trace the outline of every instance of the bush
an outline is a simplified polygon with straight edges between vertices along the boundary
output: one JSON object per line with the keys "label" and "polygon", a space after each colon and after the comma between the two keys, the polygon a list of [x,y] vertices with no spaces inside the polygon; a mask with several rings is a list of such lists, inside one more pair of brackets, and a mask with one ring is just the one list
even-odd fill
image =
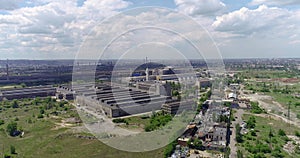
{"label": "bush", "polygon": [[113,122],[116,123],[124,123],[128,124],[128,122],[124,119],[114,119]]}
{"label": "bush", "polygon": [[4,120],[0,120],[0,126],[4,124],[6,122]]}
{"label": "bush", "polygon": [[238,143],[242,143],[243,141],[243,137],[241,133],[240,134],[241,128],[239,124],[236,124],[236,140]]}
{"label": "bush", "polygon": [[11,103],[12,108],[18,108],[19,106],[17,100],[13,100],[12,105]]}
{"label": "bush", "polygon": [[263,109],[259,107],[259,103],[257,102],[251,102],[251,112],[257,114],[263,113],[265,111]]}
{"label": "bush", "polygon": [[255,131],[251,131],[251,136],[257,136]]}
{"label": "bush", "polygon": [[44,118],[43,114],[38,114],[37,118]]}
{"label": "bush", "polygon": [[4,158],[11,158],[11,156],[7,154],[4,154]]}
{"label": "bush", "polygon": [[17,123],[15,122],[10,122],[7,126],[6,132],[7,131],[8,132],[10,136],[16,136],[17,128]]}
{"label": "bush", "polygon": [[295,136],[300,137],[300,132],[296,131],[295,132]]}
{"label": "bush", "polygon": [[237,153],[237,158],[243,158],[243,154],[242,151],[238,150]]}
{"label": "bush", "polygon": [[286,134],[284,130],[280,129],[279,128],[278,135],[282,136],[286,136]]}
{"label": "bush", "polygon": [[254,154],[253,158],[266,158],[266,156],[262,153],[258,153]]}
{"label": "bush", "polygon": [[46,111],[42,108],[41,110],[40,108],[40,114],[44,114],[45,112]]}
{"label": "bush", "polygon": [[166,157],[166,158],[171,156],[173,152],[175,149],[177,142],[175,141],[166,146],[165,150],[164,151],[164,157]]}
{"label": "bush", "polygon": [[172,116],[168,114],[158,113],[156,114],[151,117],[150,124],[146,125],[145,127],[145,131],[148,132],[155,130],[162,126],[166,125],[168,122],[172,120]]}
{"label": "bush", "polygon": [[255,124],[256,122],[255,117],[251,116],[246,123],[247,123],[247,128],[255,128],[256,125]]}
{"label": "bush", "polygon": [[16,150],[14,146],[12,144],[10,147],[10,153],[12,154],[16,154]]}
{"label": "bush", "polygon": [[278,158],[283,158],[284,156],[282,153],[281,149],[278,147],[276,147],[272,152],[272,156]]}

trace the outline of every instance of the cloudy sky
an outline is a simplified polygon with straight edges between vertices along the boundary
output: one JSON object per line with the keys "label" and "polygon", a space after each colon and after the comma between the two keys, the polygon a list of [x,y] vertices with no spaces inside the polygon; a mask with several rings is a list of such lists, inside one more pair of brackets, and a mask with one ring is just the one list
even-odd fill
{"label": "cloudy sky", "polygon": [[[138,7],[149,6],[156,6],[168,8],[189,16],[207,30],[218,47],[223,58],[230,58],[269,57],[273,58],[280,57],[300,57],[300,0],[0,0],[0,59],[74,59],[80,46],[92,29],[102,21],[121,12]],[[143,15],[146,20],[148,15]]]}

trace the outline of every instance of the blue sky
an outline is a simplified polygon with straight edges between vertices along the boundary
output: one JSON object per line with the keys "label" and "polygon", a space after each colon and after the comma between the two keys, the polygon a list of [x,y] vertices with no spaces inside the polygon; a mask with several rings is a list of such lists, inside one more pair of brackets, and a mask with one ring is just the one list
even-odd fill
{"label": "blue sky", "polygon": [[[63,1],[59,0],[0,0],[0,47],[1,59],[74,59],[80,47],[80,46],[91,30],[103,20],[124,11],[138,7],[149,6],[156,6],[168,8],[190,17],[205,28],[216,43],[221,54],[225,58],[273,57],[300,57],[300,0],[67,0]],[[143,14],[145,19],[152,17],[159,17],[158,12],[155,16],[154,13]],[[125,27],[128,23],[124,22],[117,27]],[[186,26],[182,23],[182,30]]]}

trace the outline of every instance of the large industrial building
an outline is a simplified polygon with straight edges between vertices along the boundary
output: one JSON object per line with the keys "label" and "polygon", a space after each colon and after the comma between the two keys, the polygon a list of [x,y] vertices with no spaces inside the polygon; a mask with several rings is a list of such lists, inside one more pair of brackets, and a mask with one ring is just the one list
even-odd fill
{"label": "large industrial building", "polygon": [[51,86],[37,86],[33,87],[23,88],[18,88],[2,90],[0,92],[0,100],[11,100],[16,99],[31,98],[40,97],[55,96],[56,92],[56,88]]}
{"label": "large industrial building", "polygon": [[[100,84],[95,86],[91,85],[78,85],[69,91],[74,91],[76,94],[76,103],[81,106],[85,106],[99,112],[103,112],[109,117],[117,117],[148,112],[159,110],[161,109],[161,105],[171,100],[171,97],[166,95],[162,95],[158,93],[154,92],[150,92],[146,90],[142,90],[135,88],[130,88],[118,86],[113,86],[106,84]],[[161,86],[157,86],[158,88]]]}

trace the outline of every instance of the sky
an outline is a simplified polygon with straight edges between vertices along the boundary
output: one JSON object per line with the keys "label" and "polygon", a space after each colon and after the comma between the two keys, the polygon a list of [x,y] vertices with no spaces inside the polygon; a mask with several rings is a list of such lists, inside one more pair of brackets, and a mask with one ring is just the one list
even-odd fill
{"label": "sky", "polygon": [[[82,45],[95,27],[104,20],[118,14],[138,7],[153,6],[166,8],[184,15],[192,19],[208,32],[210,36],[213,40],[223,58],[287,58],[300,57],[300,0],[63,0],[0,0],[0,59],[74,59]],[[150,21],[161,21],[167,17],[161,17],[159,12],[145,12],[135,16],[136,21],[144,22],[150,18]],[[124,28],[130,24],[129,20],[133,20],[132,18],[128,18],[121,23],[117,22],[111,27],[115,29]],[[181,23],[175,29],[184,29],[188,28],[185,23]],[[105,39],[108,35],[103,33],[100,37]],[[102,28],[101,32],[105,32],[106,28]],[[162,19],[152,19],[159,17]],[[145,38],[148,34],[143,34]],[[156,36],[160,37],[159,32]],[[175,18],[174,21],[180,21]]]}

